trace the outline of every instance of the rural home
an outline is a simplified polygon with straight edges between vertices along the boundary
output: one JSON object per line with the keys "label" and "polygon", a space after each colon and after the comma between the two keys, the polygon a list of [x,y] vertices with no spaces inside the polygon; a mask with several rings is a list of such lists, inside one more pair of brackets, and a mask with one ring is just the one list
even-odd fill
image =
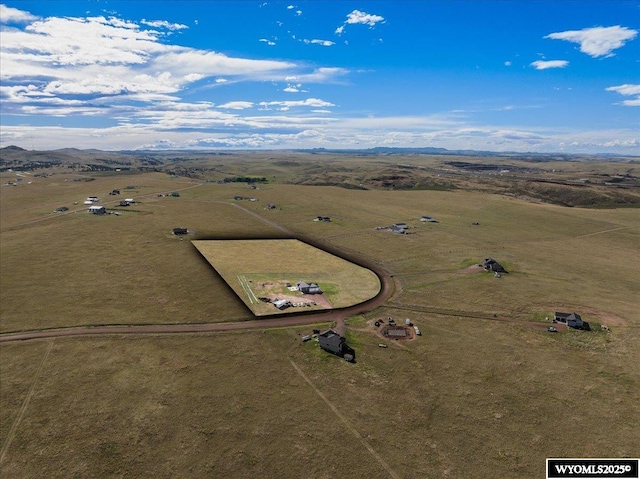
{"label": "rural home", "polygon": [[575,313],[554,312],[554,321],[559,323],[563,323],[572,328],[577,329],[586,330],[590,330],[590,326],[589,323],[582,320],[581,316]]}
{"label": "rural home", "polygon": [[104,206],[90,206],[88,210],[88,212],[92,214],[96,214],[101,215],[106,213],[106,210]]}
{"label": "rural home", "polygon": [[316,283],[310,283],[310,284],[303,281],[301,281],[297,283],[298,290],[302,292],[304,294],[323,294],[323,292],[320,288]]}
{"label": "rural home", "polygon": [[327,331],[318,335],[319,346],[324,350],[342,357],[348,361],[353,361],[355,358],[355,351],[346,344],[346,339],[331,329]]}
{"label": "rural home", "polygon": [[483,262],[483,267],[486,271],[490,271],[500,273],[508,273],[497,261],[491,258],[486,258]]}
{"label": "rural home", "polygon": [[428,222],[437,223],[438,221],[434,218],[429,216],[423,215],[420,219],[420,221],[424,222]]}
{"label": "rural home", "polygon": [[404,223],[397,223],[399,224],[395,224],[391,225],[390,230],[395,233],[402,234],[407,234],[407,230],[408,226]]}

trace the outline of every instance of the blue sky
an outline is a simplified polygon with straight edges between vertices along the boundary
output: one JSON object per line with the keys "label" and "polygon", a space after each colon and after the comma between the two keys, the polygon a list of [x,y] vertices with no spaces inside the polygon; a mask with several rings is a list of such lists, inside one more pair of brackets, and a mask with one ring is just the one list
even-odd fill
{"label": "blue sky", "polygon": [[91,1],[7,1],[0,6],[0,146],[16,145],[38,149],[73,147],[108,149],[240,149],[418,147],[504,151],[640,154],[640,2],[623,0],[445,1],[194,1]]}

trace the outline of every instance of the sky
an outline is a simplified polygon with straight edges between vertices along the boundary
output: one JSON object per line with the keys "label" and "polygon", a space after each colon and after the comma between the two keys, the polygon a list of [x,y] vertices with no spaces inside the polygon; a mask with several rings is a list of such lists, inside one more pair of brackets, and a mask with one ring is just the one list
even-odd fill
{"label": "sky", "polygon": [[91,148],[106,150],[164,149],[357,149],[377,147],[436,148],[549,153],[640,155],[640,0],[525,0],[299,1],[105,1],[16,1],[0,3],[0,147],[15,145],[28,149]]}

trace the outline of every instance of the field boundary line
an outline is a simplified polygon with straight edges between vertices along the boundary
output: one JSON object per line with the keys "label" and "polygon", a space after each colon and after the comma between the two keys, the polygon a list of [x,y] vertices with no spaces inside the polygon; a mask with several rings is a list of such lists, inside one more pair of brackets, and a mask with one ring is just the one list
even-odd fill
{"label": "field boundary line", "polygon": [[393,479],[400,479],[400,477],[384,460],[362,436],[357,430],[328,398],[315,386],[307,376],[293,360],[290,360],[291,364],[298,373],[323,400],[338,417],[343,423],[362,444],[368,451],[381,465]]}
{"label": "field boundary line", "polygon": [[0,453],[0,464],[3,463],[10,445],[16,433],[18,427],[23,417],[35,389],[36,382],[41,374],[45,364],[53,347],[53,341],[50,341],[44,356],[33,379],[30,387],[24,399],[18,414],[12,425],[5,442]]}
{"label": "field boundary line", "polygon": [[257,298],[253,292],[249,284],[245,275],[237,275],[237,277],[241,285],[248,297],[249,301],[253,304],[258,302]]}

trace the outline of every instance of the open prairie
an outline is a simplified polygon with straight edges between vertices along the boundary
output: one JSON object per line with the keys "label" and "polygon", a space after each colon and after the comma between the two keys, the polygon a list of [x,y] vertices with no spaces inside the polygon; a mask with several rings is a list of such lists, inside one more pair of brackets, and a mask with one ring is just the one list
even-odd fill
{"label": "open prairie", "polygon": [[[12,332],[105,325],[236,323],[255,318],[192,244],[193,240],[303,237],[352,258],[369,261],[393,275],[396,289],[384,306],[347,319],[347,343],[357,351],[357,364],[321,352],[314,341],[302,343],[301,336],[333,325],[329,321],[310,326],[253,329],[199,334],[90,336],[0,343],[0,466],[3,477],[301,477],[326,478],[347,472],[356,477],[433,478],[538,477],[547,457],[636,457],[640,442],[635,426],[640,417],[640,221],[636,207],[613,208],[611,202],[635,197],[635,188],[608,190],[604,185],[578,186],[607,201],[586,208],[565,206],[544,200],[536,185],[514,194],[525,182],[513,173],[518,166],[544,166],[515,160],[456,158],[469,163],[498,163],[514,175],[474,176],[465,170],[448,175],[441,157],[308,155],[287,152],[166,163],[166,172],[71,172],[64,168],[0,189],[0,341]],[[629,162],[555,161],[553,182],[623,174],[636,175],[638,167]],[[423,332],[414,342],[389,341],[377,335],[372,321],[386,317],[410,318]],[[578,312],[594,330],[545,332],[555,310]],[[474,266],[491,256],[509,271],[498,278]],[[82,201],[94,194],[112,215],[89,215]],[[391,179],[400,164],[420,186],[406,188],[407,178]],[[375,228],[406,222],[406,236]],[[263,182],[220,181],[235,175],[265,177]],[[171,233],[174,227],[189,228],[183,239]],[[2,183],[15,180],[15,173],[3,171]],[[136,199],[130,207],[118,206],[124,197]],[[318,216],[329,216],[332,222],[313,221]],[[323,176],[335,185],[318,185]],[[424,214],[438,223],[419,221]]]}

